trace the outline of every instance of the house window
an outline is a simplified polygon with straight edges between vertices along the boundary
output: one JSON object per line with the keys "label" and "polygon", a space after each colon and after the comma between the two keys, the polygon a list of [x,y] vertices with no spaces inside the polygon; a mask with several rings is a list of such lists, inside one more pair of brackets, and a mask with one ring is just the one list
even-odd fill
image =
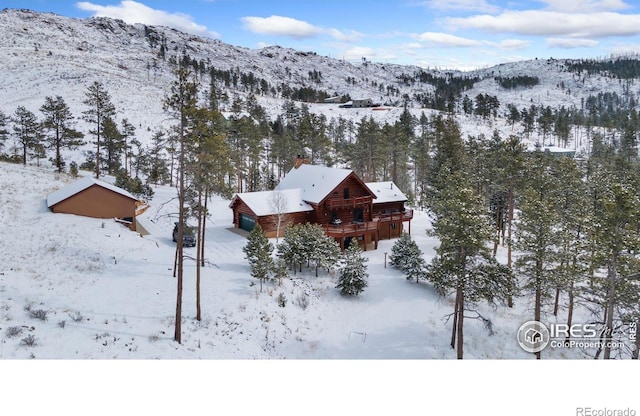
{"label": "house window", "polygon": [[345,188],[343,192],[344,196],[343,198],[345,199],[349,199],[349,188]]}

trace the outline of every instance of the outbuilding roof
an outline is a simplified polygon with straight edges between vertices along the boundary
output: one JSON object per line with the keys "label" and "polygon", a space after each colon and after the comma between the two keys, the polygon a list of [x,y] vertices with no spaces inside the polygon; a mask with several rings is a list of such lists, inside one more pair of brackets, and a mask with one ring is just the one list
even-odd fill
{"label": "outbuilding roof", "polygon": [[94,185],[96,185],[122,195],[131,199],[136,200],[138,199],[125,190],[116,186],[89,176],[87,176],[72,183],[52,193],[47,196],[47,205],[49,208],[85,190]]}

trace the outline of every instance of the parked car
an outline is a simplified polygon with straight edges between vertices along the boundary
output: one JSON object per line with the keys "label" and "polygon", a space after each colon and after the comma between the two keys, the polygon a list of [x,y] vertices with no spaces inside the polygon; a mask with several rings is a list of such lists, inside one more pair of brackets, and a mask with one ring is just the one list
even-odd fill
{"label": "parked car", "polygon": [[[196,229],[193,227],[185,224],[183,231],[183,246],[190,247],[196,247]],[[179,222],[176,222],[173,231],[173,241],[176,242],[178,241],[178,231],[179,233],[178,226]]]}

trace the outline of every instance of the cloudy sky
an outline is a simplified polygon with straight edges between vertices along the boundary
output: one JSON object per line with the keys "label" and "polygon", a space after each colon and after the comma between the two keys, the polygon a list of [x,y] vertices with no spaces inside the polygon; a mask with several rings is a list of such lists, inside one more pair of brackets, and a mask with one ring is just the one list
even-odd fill
{"label": "cloudy sky", "polygon": [[363,57],[371,61],[468,70],[516,60],[539,58],[593,58],[640,51],[640,3],[636,0],[336,0],[199,0],[165,1],[144,0],[134,1],[105,0],[83,1],[51,0],[3,0],[3,7],[52,12],[71,17],[109,16],[129,22],[171,26],[184,31],[221,40],[232,45],[256,48],[275,44],[351,61],[361,61]]}

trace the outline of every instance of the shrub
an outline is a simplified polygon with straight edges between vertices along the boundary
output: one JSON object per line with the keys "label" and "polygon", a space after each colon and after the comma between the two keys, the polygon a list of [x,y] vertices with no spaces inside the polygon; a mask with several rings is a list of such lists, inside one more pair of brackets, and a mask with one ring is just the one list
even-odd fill
{"label": "shrub", "polygon": [[75,322],[80,322],[84,319],[81,313],[79,312],[72,312],[74,313],[69,313],[69,317]]}
{"label": "shrub", "polygon": [[277,297],[277,301],[279,306],[281,307],[285,307],[286,305],[287,299],[284,293],[280,293]]}
{"label": "shrub", "polygon": [[296,304],[304,310],[308,307],[310,302],[309,297],[307,294],[303,293],[296,298]]}
{"label": "shrub", "polygon": [[30,317],[35,319],[39,319],[43,321],[47,321],[47,317],[48,311],[42,309],[39,309],[35,310],[30,310]]}
{"label": "shrub", "polygon": [[27,346],[33,346],[37,345],[37,341],[34,335],[30,334],[21,340],[21,344]]}
{"label": "shrub", "polygon": [[18,326],[11,326],[13,327],[8,327],[6,331],[7,337],[11,338],[20,335],[22,332],[22,328]]}

